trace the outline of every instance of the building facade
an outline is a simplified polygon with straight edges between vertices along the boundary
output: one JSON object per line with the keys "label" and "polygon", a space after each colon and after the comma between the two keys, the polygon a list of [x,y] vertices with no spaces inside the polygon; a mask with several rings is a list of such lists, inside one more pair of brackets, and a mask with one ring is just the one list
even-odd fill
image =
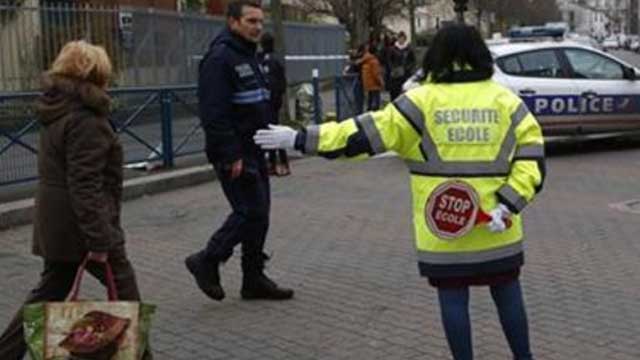
{"label": "building facade", "polygon": [[637,33],[638,1],[630,0],[586,0],[582,1],[568,0],[558,0],[558,5],[563,17],[563,21],[567,23],[572,31],[582,34],[589,35],[601,39],[612,34],[621,33]]}

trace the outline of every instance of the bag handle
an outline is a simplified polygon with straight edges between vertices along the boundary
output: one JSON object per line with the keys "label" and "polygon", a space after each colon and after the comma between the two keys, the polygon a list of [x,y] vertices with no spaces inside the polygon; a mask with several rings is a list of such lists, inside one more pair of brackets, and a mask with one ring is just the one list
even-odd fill
{"label": "bag handle", "polygon": [[[89,259],[87,255],[78,267],[74,281],[73,285],[65,301],[77,301],[79,293],[81,282]],[[112,268],[109,262],[104,263],[105,268],[108,298],[108,301],[117,301],[118,299],[116,286]]]}

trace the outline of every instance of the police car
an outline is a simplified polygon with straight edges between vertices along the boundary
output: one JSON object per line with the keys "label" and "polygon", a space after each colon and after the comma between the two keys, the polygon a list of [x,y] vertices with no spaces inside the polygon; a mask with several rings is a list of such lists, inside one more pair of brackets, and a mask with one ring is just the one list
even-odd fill
{"label": "police car", "polygon": [[[541,124],[545,135],[567,135],[586,134],[640,130],[640,70],[608,54],[591,47],[567,40],[558,41],[547,40],[533,42],[487,41],[494,58],[495,64],[494,80],[508,87],[521,97]],[[418,73],[405,84],[405,89],[417,86]]]}

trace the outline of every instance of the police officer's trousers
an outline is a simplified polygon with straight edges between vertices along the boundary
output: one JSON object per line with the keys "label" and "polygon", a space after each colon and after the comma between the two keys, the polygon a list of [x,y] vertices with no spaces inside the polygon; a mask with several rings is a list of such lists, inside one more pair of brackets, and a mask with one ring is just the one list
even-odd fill
{"label": "police officer's trousers", "polygon": [[229,168],[219,164],[214,164],[215,170],[225,195],[232,208],[232,212],[221,227],[211,237],[207,245],[205,253],[208,260],[216,262],[226,262],[232,255],[233,249],[237,244],[242,243],[242,267],[245,274],[249,273],[260,272],[263,268],[266,256],[262,254],[269,224],[270,200],[270,187],[267,164],[261,151],[257,156],[243,157],[243,173],[235,179],[231,179]]}

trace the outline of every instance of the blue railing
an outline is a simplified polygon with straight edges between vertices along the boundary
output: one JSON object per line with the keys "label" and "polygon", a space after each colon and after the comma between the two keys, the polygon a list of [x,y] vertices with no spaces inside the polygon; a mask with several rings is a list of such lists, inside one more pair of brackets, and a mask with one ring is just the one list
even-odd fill
{"label": "blue railing", "polygon": [[[160,161],[167,167],[173,166],[175,158],[201,152],[204,146],[204,138],[198,118],[196,90],[196,86],[176,86],[172,87],[132,88],[114,89],[109,92],[113,99],[114,108],[110,118],[124,146],[125,160],[126,164]],[[0,186],[14,184],[33,180],[37,178],[37,160],[39,123],[35,118],[33,107],[34,101],[40,94],[36,92],[0,94]]]}
{"label": "blue railing", "polygon": [[[183,86],[120,88],[108,90],[114,103],[110,119],[124,147],[125,164],[138,164],[161,163],[165,168],[174,166],[176,158],[201,152],[204,148],[204,136],[198,116],[196,89],[195,85]],[[0,93],[0,187],[30,181],[37,179],[37,161],[39,124],[34,113],[34,103],[40,93],[36,92]],[[327,111],[335,110],[339,121],[362,112],[362,92],[358,76],[347,75],[335,77],[335,108],[328,106]],[[312,101],[313,114],[310,120],[315,123],[322,122],[323,107],[321,102],[319,77],[313,76],[312,81],[314,97]]]}

